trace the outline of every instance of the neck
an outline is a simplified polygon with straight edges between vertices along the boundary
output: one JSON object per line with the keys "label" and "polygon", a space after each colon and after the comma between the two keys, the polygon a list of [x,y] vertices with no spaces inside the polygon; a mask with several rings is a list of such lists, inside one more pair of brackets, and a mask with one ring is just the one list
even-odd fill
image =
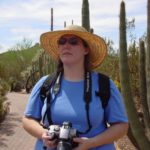
{"label": "neck", "polygon": [[66,80],[75,81],[80,81],[84,79],[84,73],[85,71],[83,66],[81,67],[74,67],[64,66],[64,77]]}

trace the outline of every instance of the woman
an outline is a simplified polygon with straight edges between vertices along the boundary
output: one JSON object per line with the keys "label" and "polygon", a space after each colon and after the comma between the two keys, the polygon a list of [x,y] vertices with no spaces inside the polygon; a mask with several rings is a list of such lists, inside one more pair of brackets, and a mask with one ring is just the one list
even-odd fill
{"label": "woman", "polygon": [[[116,150],[113,142],[120,138],[127,133],[128,127],[128,121],[123,103],[122,98],[118,90],[112,80],[110,78],[110,90],[111,94],[107,105],[104,110],[98,96],[94,92],[98,90],[98,74],[92,70],[100,65],[103,61],[107,53],[107,47],[103,39],[96,35],[92,34],[88,32],[82,27],[73,25],[67,27],[63,30],[50,32],[45,33],[41,35],[41,45],[45,51],[47,51],[53,58],[59,62],[59,66],[57,70],[57,77],[61,77],[60,80],[60,86],[58,94],[55,97],[54,90],[54,83],[49,90],[51,94],[51,105],[50,109],[51,115],[51,119],[54,125],[58,125],[62,126],[63,121],[68,121],[72,123],[73,128],[80,132],[79,137],[73,138],[73,141],[79,144],[72,150]],[[39,80],[33,89],[23,118],[23,125],[26,131],[37,138],[37,141],[35,146],[35,150],[42,150],[44,145],[48,150],[56,149],[57,141],[50,135],[48,135],[48,130],[44,128],[40,124],[41,120],[42,120],[46,110],[46,102],[42,103],[40,99],[40,90],[43,83],[47,77],[45,76]],[[91,87],[91,94],[89,108],[89,114],[87,115],[85,108],[85,101],[84,92],[87,87]],[[91,77],[91,84],[87,84],[85,87],[86,80],[87,82],[88,72]],[[44,126],[48,127],[49,125],[47,120],[43,122]],[[87,116],[89,117],[89,121],[91,125],[91,130],[89,127]],[[109,123],[109,127],[105,125]]]}

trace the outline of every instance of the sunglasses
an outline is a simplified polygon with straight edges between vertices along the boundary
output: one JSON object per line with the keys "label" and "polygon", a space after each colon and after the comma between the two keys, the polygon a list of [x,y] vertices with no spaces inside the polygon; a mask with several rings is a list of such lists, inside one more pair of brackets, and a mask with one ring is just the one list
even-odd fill
{"label": "sunglasses", "polygon": [[68,38],[61,37],[58,41],[58,45],[65,45],[67,42],[71,45],[78,45],[79,41],[78,38],[74,37]]}

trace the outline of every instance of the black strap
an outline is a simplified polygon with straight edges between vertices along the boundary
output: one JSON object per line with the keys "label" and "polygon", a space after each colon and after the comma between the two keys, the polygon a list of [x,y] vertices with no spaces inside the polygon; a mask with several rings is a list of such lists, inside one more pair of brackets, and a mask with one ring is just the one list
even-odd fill
{"label": "black strap", "polygon": [[89,112],[90,108],[90,103],[92,99],[92,82],[91,73],[89,72],[85,72],[84,88],[84,95],[85,107],[87,120],[88,126],[88,128],[83,132],[78,131],[78,134],[85,134],[89,132],[92,128],[92,125],[91,125]]}
{"label": "black strap", "polygon": [[41,100],[44,102],[45,98],[47,103],[46,106],[46,110],[42,120],[43,126],[44,124],[44,122],[46,115],[49,123],[49,125],[54,124],[52,123],[51,114],[50,104],[51,102],[51,95],[50,90],[53,84],[54,84],[57,77],[57,76],[56,74],[52,74],[51,76],[50,74],[44,82],[41,88],[40,93]]}
{"label": "black strap", "polygon": [[46,102],[47,100],[47,102],[45,114],[44,114],[42,122],[44,123],[44,122],[46,115],[49,123],[49,125],[53,124],[51,117],[51,112],[50,105],[51,99],[50,88],[48,93],[47,91]]}
{"label": "black strap", "polygon": [[48,76],[41,87],[40,92],[40,97],[42,102],[44,102],[45,99],[48,93],[47,92],[49,91],[54,79],[55,79],[56,74],[50,74],[52,75],[48,75]]}
{"label": "black strap", "polygon": [[102,107],[105,109],[108,103],[110,96],[110,84],[109,77],[103,74],[99,73],[98,72],[98,77],[99,87],[99,91],[97,91],[95,92],[97,96],[99,96],[101,100],[102,104]]}

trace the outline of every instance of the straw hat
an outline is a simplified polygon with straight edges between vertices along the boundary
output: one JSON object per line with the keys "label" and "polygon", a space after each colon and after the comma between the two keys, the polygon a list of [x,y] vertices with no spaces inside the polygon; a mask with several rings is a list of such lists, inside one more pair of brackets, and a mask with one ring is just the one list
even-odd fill
{"label": "straw hat", "polygon": [[87,31],[86,29],[80,26],[74,25],[70,25],[72,26],[68,26],[62,30],[47,32],[42,34],[40,38],[41,46],[44,50],[48,52],[54,59],[59,60],[58,50],[58,46],[57,42],[60,37],[66,34],[71,34],[79,37],[85,41],[88,45],[90,49],[89,54],[89,66],[91,70],[95,68],[100,65],[103,61],[107,53],[107,46],[104,40],[100,37]]}

